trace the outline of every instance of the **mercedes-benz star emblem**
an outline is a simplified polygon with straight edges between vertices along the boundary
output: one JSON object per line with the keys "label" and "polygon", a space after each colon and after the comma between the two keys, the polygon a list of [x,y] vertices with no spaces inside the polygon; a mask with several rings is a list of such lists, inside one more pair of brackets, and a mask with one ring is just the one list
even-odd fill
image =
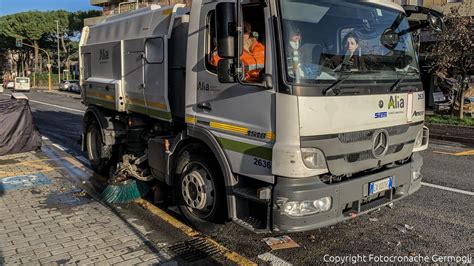
{"label": "mercedes-benz star emblem", "polygon": [[386,153],[388,149],[388,132],[385,130],[379,130],[375,132],[374,131],[373,140],[372,138],[373,145],[372,152],[374,157],[378,159],[382,158]]}

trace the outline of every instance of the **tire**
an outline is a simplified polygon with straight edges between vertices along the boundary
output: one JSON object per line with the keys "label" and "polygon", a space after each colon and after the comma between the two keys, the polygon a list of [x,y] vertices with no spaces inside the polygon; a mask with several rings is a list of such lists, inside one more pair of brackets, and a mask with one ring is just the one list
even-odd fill
{"label": "tire", "polygon": [[224,190],[225,188],[222,174],[217,162],[212,155],[203,145],[195,144],[190,144],[183,149],[179,156],[177,163],[174,189],[175,198],[178,206],[185,219],[193,226],[199,229],[204,228],[208,229],[212,227],[212,223],[219,223],[224,221],[226,203]]}
{"label": "tire", "polygon": [[104,144],[102,140],[102,136],[100,128],[97,122],[95,120],[88,124],[86,130],[86,144],[87,152],[92,169],[96,172],[100,174],[108,176],[109,166],[109,161],[105,158],[101,158],[101,152],[104,146]]}

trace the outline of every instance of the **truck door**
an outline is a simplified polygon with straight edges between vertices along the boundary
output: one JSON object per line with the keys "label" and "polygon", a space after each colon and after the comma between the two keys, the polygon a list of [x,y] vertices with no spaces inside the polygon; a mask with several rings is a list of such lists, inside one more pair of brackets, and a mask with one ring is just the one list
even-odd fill
{"label": "truck door", "polygon": [[[272,149],[274,141],[274,123],[275,91],[248,82],[241,84],[237,82],[224,84],[218,81],[217,72],[216,44],[215,15],[216,2],[210,2],[202,7],[199,25],[206,25],[200,27],[199,33],[198,58],[203,58],[196,64],[197,74],[197,102],[194,108],[196,119],[196,124],[208,128],[217,139],[224,150],[234,172],[269,182],[273,182],[271,171]],[[265,54],[269,53],[270,40],[267,36],[268,28],[265,24],[264,8],[260,6],[256,6],[249,8],[244,8],[244,21],[252,26],[252,37],[261,44]],[[254,64],[249,68],[265,71],[265,55]]]}
{"label": "truck door", "polygon": [[144,91],[145,85],[144,78],[145,74],[144,63],[145,61],[143,57],[144,51],[144,39],[136,39],[132,40],[123,40],[123,70],[122,77],[124,81],[124,86],[126,94],[126,109],[138,113],[147,114],[146,109],[146,105],[144,97]]}
{"label": "truck door", "polygon": [[144,80],[145,85],[144,87],[145,101],[147,109],[147,114],[152,117],[165,120],[171,120],[171,113],[168,107],[169,106],[167,101],[168,97],[168,83],[167,85],[168,78],[165,76],[168,72],[164,70],[167,68],[167,58],[163,55],[168,54],[167,49],[167,40],[162,37],[154,37],[152,38],[148,38],[145,42],[145,49]]}

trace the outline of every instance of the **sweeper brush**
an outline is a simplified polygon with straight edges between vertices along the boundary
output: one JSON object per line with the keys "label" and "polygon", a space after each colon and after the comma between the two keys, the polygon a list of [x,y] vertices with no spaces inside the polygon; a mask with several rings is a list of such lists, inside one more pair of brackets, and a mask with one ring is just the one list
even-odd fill
{"label": "sweeper brush", "polygon": [[148,185],[146,183],[133,179],[129,179],[121,182],[115,182],[108,185],[100,195],[100,199],[108,203],[128,203],[140,198],[144,196],[148,193],[149,189]]}

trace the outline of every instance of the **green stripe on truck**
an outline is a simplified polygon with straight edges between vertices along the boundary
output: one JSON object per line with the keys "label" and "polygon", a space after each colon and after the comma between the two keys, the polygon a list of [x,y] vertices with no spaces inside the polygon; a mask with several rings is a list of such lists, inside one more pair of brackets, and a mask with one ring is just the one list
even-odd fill
{"label": "green stripe on truck", "polygon": [[89,103],[94,104],[105,107],[111,109],[115,109],[115,102],[111,102],[104,100],[94,98],[90,97],[86,97],[86,102]]}
{"label": "green stripe on truck", "polygon": [[247,155],[267,160],[272,160],[272,149],[270,148],[255,145],[223,138],[218,137],[218,140],[224,149],[229,150]]}
{"label": "green stripe on truck", "polygon": [[163,111],[160,111],[142,106],[133,104],[127,104],[127,109],[131,111],[158,118],[166,120],[171,120],[172,118],[171,113]]}

